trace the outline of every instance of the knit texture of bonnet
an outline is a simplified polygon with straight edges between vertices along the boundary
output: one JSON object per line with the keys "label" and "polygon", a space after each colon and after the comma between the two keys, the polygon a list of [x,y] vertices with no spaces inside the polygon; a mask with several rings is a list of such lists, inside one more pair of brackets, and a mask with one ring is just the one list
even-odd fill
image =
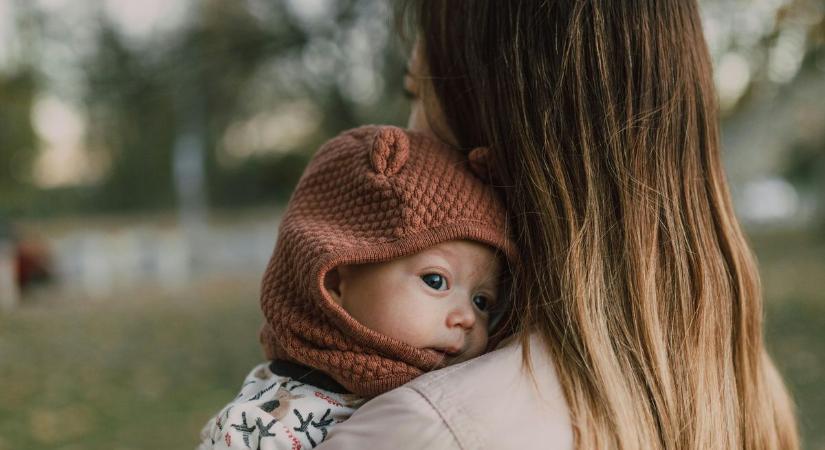
{"label": "knit texture of bonnet", "polygon": [[[261,305],[265,320],[260,337],[268,358],[289,360],[321,370],[355,394],[370,397],[397,387],[435,367],[440,361],[432,354],[369,329],[352,318],[324,289],[324,278],[328,271],[340,265],[383,261],[412,254],[445,241],[465,239],[484,243],[498,249],[511,261],[515,261],[515,248],[507,236],[505,210],[495,191],[474,173],[467,158],[453,148],[421,133],[388,126],[365,126],[344,132],[323,145],[310,162],[292,195],[281,223],[275,250],[263,277]],[[484,149],[475,149],[470,159],[476,161]]]}

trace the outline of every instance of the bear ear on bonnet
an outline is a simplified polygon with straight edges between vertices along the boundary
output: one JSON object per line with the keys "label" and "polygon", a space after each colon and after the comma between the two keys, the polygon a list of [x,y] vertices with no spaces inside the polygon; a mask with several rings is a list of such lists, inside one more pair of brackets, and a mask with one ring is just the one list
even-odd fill
{"label": "bear ear on bonnet", "polygon": [[388,176],[392,176],[399,172],[406,162],[409,155],[409,139],[406,133],[402,129],[392,126],[382,126],[376,132],[374,137],[370,154],[370,159],[373,170],[378,174]]}
{"label": "bear ear on bonnet", "polygon": [[468,154],[468,161],[471,169],[477,177],[488,184],[496,185],[500,184],[499,180],[493,167],[491,150],[487,147],[478,147],[471,150]]}

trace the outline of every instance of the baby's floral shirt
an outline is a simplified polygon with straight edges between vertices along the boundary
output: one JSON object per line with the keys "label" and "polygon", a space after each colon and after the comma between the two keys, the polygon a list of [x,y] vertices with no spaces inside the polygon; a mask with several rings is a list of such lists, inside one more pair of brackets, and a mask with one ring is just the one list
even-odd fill
{"label": "baby's floral shirt", "polygon": [[[330,391],[310,383],[314,376],[324,375],[286,362],[261,363],[251,371],[244,381],[239,395],[206,424],[201,432],[201,442],[196,450],[222,450],[226,449],[295,450],[314,448],[326,438],[329,428],[345,420],[364,402],[363,398],[345,392],[338,386],[332,386]],[[289,375],[278,374],[281,368],[289,369]],[[299,373],[305,369],[305,376]]]}

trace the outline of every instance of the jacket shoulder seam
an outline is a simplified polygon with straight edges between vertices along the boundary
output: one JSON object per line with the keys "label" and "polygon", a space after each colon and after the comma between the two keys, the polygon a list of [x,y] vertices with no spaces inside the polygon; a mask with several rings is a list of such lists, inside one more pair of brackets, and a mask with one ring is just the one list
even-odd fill
{"label": "jacket shoulder seam", "polygon": [[[474,442],[465,442],[460,437],[456,429],[456,425],[439,405],[425,392],[420,387],[414,386],[405,386],[404,388],[409,389],[415,392],[424,399],[429,406],[436,412],[442,423],[449,431],[458,447],[463,450],[467,450],[481,448],[480,443],[474,440]],[[455,412],[459,415],[466,414],[462,409],[459,403],[451,401],[447,392],[442,391],[443,398],[445,399],[447,404],[454,405]],[[477,436],[477,433],[469,432],[471,433],[460,433],[461,437],[473,436]]]}

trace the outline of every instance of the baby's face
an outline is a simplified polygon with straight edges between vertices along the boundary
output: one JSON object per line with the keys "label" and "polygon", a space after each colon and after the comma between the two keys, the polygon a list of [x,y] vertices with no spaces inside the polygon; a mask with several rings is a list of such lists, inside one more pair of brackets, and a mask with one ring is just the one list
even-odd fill
{"label": "baby's face", "polygon": [[343,266],[338,268],[338,286],[329,290],[331,295],[354,318],[366,327],[416,347],[430,351],[442,358],[441,367],[461,362],[481,354],[487,346],[490,311],[498,300],[498,285],[501,265],[492,248],[479,243],[461,240],[445,242],[417,253],[386,262]]}

